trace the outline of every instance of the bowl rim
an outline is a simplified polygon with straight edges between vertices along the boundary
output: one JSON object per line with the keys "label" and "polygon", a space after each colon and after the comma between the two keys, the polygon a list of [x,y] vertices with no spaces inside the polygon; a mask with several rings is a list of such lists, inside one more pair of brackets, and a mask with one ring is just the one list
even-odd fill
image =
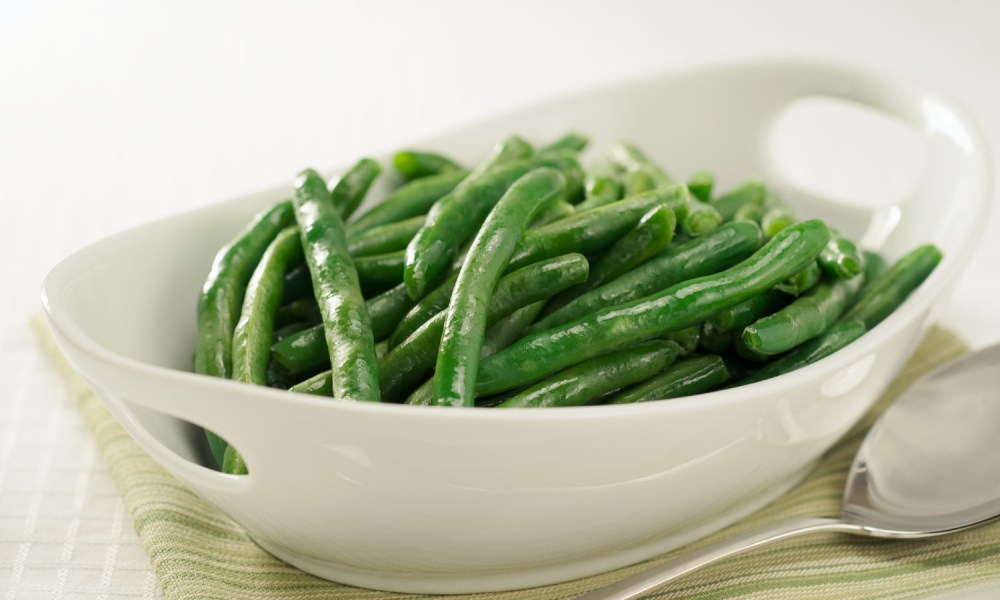
{"label": "bowl rim", "polygon": [[[149,229],[192,219],[202,214],[283,194],[287,186],[269,186],[256,191],[131,227],[80,248],[56,264],[45,277],[41,287],[41,303],[47,322],[66,340],[100,361],[158,380],[169,379],[181,384],[199,385],[204,391],[230,393],[238,390],[266,401],[292,402],[328,410],[419,419],[510,422],[626,418],[670,412],[687,413],[728,406],[758,397],[785,394],[824,373],[831,374],[874,352],[888,338],[910,325],[959,273],[982,238],[990,208],[992,177],[989,149],[980,126],[958,101],[934,88],[894,74],[864,66],[821,58],[762,58],[710,61],[686,67],[624,78],[571,90],[552,97],[528,102],[489,116],[474,118],[428,136],[424,140],[447,136],[498,117],[513,118],[519,113],[570,101],[576,96],[621,87],[639,86],[661,80],[755,69],[802,68],[832,70],[866,78],[884,79],[934,97],[958,116],[981,169],[979,212],[970,229],[970,241],[945,257],[935,270],[893,313],[848,346],[812,364],[774,378],[742,386],[673,399],[621,405],[596,405],[505,410],[455,410],[450,407],[418,406],[392,403],[362,402],[300,394],[154,365],[114,352],[94,340],[71,318],[63,297],[67,287],[86,274],[92,266],[91,256],[110,246],[121,244]],[[400,147],[427,142],[416,140],[393,145],[393,149],[371,154],[388,155]]]}

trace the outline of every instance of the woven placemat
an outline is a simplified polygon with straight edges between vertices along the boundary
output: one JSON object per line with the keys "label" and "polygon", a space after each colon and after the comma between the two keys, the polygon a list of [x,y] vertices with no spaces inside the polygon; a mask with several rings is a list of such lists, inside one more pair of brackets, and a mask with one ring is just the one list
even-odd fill
{"label": "woven placemat", "polygon": [[[276,559],[255,545],[236,523],[199,498],[157,464],[124,431],[60,353],[41,318],[35,326],[48,353],[59,366],[133,518],[140,540],[147,552],[166,600],[193,599],[396,599],[428,597],[354,588],[319,579]],[[834,534],[818,534],[779,542],[693,573],[649,597],[669,599],[778,598],[880,599],[909,597],[981,582],[1000,582],[1000,526],[998,522],[948,536],[915,541],[893,542]],[[967,351],[963,343],[948,331],[933,329],[871,412],[828,453],[816,470],[788,494],[737,524],[689,546],[633,566],[571,582],[511,592],[450,596],[454,598],[541,600],[568,599],[704,545],[792,517],[838,515],[845,475],[863,435],[884,407],[921,374]]]}

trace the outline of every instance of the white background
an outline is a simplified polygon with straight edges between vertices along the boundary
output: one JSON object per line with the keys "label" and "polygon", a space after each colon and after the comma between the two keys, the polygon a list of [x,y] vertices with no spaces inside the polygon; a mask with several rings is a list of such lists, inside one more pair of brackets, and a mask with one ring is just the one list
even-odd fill
{"label": "white background", "polygon": [[[1000,154],[1000,2],[978,1],[529,2],[160,2],[39,2],[0,0],[0,391],[0,592],[3,598],[150,596],[156,588],[90,440],[25,325],[38,306],[38,287],[48,268],[76,249],[122,228],[287,181],[304,166],[331,167],[501,110],[599,83],[726,60],[756,57],[812,57],[854,62],[906,76],[946,91],[970,110]],[[980,248],[942,320],[977,347],[1000,339],[996,299],[1000,297],[1000,209],[995,209]]]}

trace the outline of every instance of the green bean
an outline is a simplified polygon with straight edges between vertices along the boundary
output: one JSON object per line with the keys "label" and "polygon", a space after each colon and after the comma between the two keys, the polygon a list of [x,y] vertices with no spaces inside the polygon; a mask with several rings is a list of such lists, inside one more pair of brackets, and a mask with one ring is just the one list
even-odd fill
{"label": "green bean", "polygon": [[327,370],[298,383],[288,389],[293,392],[320,396],[333,396],[332,375],[331,371]]}
{"label": "green bean", "polygon": [[421,326],[440,312],[447,308],[458,277],[458,273],[456,269],[436,288],[427,294],[409,310],[397,324],[388,340],[388,344],[390,349],[398,345]]}
{"label": "green bean", "polygon": [[333,205],[343,220],[348,219],[363,201],[371,185],[381,171],[379,164],[370,158],[362,158],[343,175],[331,180],[329,187],[329,192]]}
{"label": "green bean", "polygon": [[733,339],[736,333],[730,331],[711,334],[706,333],[703,328],[699,342],[699,347],[707,353],[720,355],[728,352],[733,349]]}
{"label": "green bean", "polygon": [[663,370],[677,358],[677,348],[675,344],[659,340],[653,340],[587,360],[544,379],[497,405],[497,408],[518,408],[578,406],[590,403],[611,391],[643,381]]}
{"label": "green bean", "polygon": [[[198,338],[194,360],[195,372],[204,375],[227,378],[231,376],[233,331],[240,314],[246,285],[261,257],[275,237],[286,227],[294,223],[294,213],[291,202],[285,201],[257,214],[248,226],[217,253],[198,300],[197,310]],[[223,467],[227,442],[213,432],[206,430],[205,433],[211,453],[218,466]]]}
{"label": "green bean", "polygon": [[348,237],[352,238],[372,228],[420,216],[424,216],[438,199],[450,192],[469,174],[467,170],[453,170],[436,175],[431,175],[405,184],[392,193],[353,222],[347,224]]}
{"label": "green bean", "polygon": [[765,380],[803,367],[829,355],[842,348],[865,333],[866,329],[863,323],[858,320],[846,320],[838,323],[831,327],[823,334],[806,342],[791,352],[765,365],[753,373],[736,381],[734,387]]}
{"label": "green bean", "polygon": [[576,210],[574,205],[560,198],[556,198],[541,209],[528,228],[537,228],[562,219],[566,218],[575,214]]}
{"label": "green bean", "polygon": [[622,404],[670,399],[706,392],[724,384],[730,377],[727,367],[721,357],[716,355],[709,355],[687,359],[671,366],[662,373],[654,377],[620,392],[608,400],[608,404]]}
{"label": "green bean", "polygon": [[787,208],[783,206],[772,206],[763,212],[760,222],[765,238],[773,237],[777,232],[794,223],[796,220],[793,213]]}
{"label": "green bean", "polygon": [[673,342],[679,347],[681,356],[686,356],[696,351],[700,343],[701,337],[701,327],[699,323],[691,326],[669,332],[662,337],[662,339]]}
{"label": "green bean", "polygon": [[615,143],[609,151],[609,159],[612,164],[626,172],[645,171],[654,179],[655,187],[667,186],[673,183],[673,179],[660,167],[651,161],[643,152],[633,145],[625,143]]}
{"label": "green bean", "polygon": [[314,297],[304,297],[286,303],[280,306],[275,317],[275,326],[282,327],[291,323],[303,321],[314,323],[319,323],[322,319],[319,309]]}
{"label": "green bean", "polygon": [[658,187],[656,179],[649,169],[643,168],[626,172],[621,175],[622,184],[624,196],[628,197],[653,190]]}
{"label": "green bean", "polygon": [[798,296],[808,291],[818,284],[822,276],[822,272],[817,262],[815,261],[776,286],[777,289],[791,296]]}
{"label": "green bean", "polygon": [[884,258],[878,253],[871,251],[863,251],[864,262],[865,266],[864,273],[865,288],[872,282],[881,277],[888,267]]}
{"label": "green bean", "polygon": [[676,222],[672,210],[665,205],[660,205],[645,213],[635,227],[616,242],[597,260],[593,264],[587,281],[571,288],[552,298],[546,306],[544,314],[550,314],[579,296],[606,283],[630,271],[661,253],[669,246],[672,239]]}
{"label": "green bean", "polygon": [[600,174],[589,174],[585,181],[585,200],[577,206],[577,211],[583,211],[588,210],[614,202],[621,199],[623,194],[623,189],[620,181],[612,175]]}
{"label": "green bean", "polygon": [[[276,341],[271,347],[271,360],[291,375],[297,375],[323,365],[329,367],[329,350],[326,343],[324,325],[319,324],[307,328]],[[413,304],[401,284],[365,302],[372,324],[373,338],[378,341],[387,336],[403,314]]]}
{"label": "green bean", "polygon": [[589,143],[589,138],[585,135],[575,132],[570,132],[549,144],[538,149],[537,153],[540,154],[567,150],[579,153],[583,151]]}
{"label": "green bean", "polygon": [[655,293],[684,280],[708,275],[729,267],[747,258],[761,246],[761,231],[755,223],[728,223],[706,235],[672,247],[663,254],[606,284],[584,294],[529,327],[528,333],[534,333],[575,320],[602,309],[636,300]]}
{"label": "green bean", "polygon": [[297,321],[286,325],[276,328],[273,335],[275,342],[281,341],[281,340],[314,326],[314,324],[308,321]]}
{"label": "green bean", "polygon": [[[586,279],[588,271],[587,261],[581,254],[571,254],[533,264],[501,277],[491,298],[486,321],[488,326],[523,306],[544,300],[570,286]],[[446,311],[442,311],[425,323],[410,336],[392,350],[380,364],[380,384],[385,401],[400,401],[433,370],[445,321]]]}
{"label": "green bean", "polygon": [[370,317],[374,340],[379,341],[388,336],[408,311],[412,309],[414,305],[413,301],[409,297],[403,284],[400,284],[380,294],[366,300],[366,306]]}
{"label": "green bean", "polygon": [[308,270],[308,266],[304,261],[299,264],[291,268],[285,275],[283,300],[287,302],[305,298],[312,297],[313,293],[311,275]]}
{"label": "green bean", "polygon": [[474,406],[476,374],[486,328],[488,307],[498,280],[515,250],[523,232],[540,209],[550,201],[561,196],[566,190],[565,178],[559,171],[551,168],[540,168],[524,175],[511,186],[490,212],[473,242],[460,271],[446,315],[435,370],[434,405],[463,406]]}
{"label": "green bean", "polygon": [[570,179],[579,180],[581,171],[577,160],[570,153],[531,160],[519,161],[485,172],[479,179],[468,185],[464,182],[455,191],[439,200],[428,214],[427,221],[407,247],[404,272],[404,280],[412,298],[419,299],[451,268],[460,248],[475,235],[492,208],[514,182],[529,171],[542,167],[553,167],[559,169]]}
{"label": "green bean", "polygon": [[577,320],[523,338],[503,351],[488,358],[479,365],[477,392],[484,395],[499,393],[537,380],[559,370],[610,350],[658,336],[699,323],[719,310],[736,304],[765,291],[814,260],[831,236],[826,225],[817,220],[808,220],[796,224],[780,232],[750,258],[720,273],[682,282],[658,293],[630,303],[602,310]]}
{"label": "green bean", "polygon": [[[509,345],[519,338],[524,329],[533,321],[544,306],[544,302],[537,302],[519,309],[495,323],[486,330],[483,347],[479,359],[484,359]],[[433,377],[428,379],[409,395],[404,404],[415,405],[431,405],[433,401]]]}
{"label": "green bean", "polygon": [[473,169],[467,178],[458,186],[457,191],[469,186],[476,182],[489,171],[533,157],[534,151],[532,145],[518,135],[512,135],[494,147],[487,158]]}
{"label": "green bean", "polygon": [[760,318],[770,314],[784,307],[789,301],[788,295],[776,289],[772,289],[731,307],[717,312],[707,319],[703,325],[703,333],[710,336],[741,330]]}
{"label": "green bean", "polygon": [[819,335],[828,328],[842,315],[853,300],[862,282],[863,277],[857,277],[851,280],[833,279],[824,281],[783,308],[771,314],[760,318],[743,330],[742,337],[743,343],[756,354],[770,356],[785,352],[814,337]]}
{"label": "green bean", "polygon": [[763,207],[753,202],[747,202],[737,210],[733,216],[732,220],[737,221],[749,221],[761,224],[764,217],[764,211]]}
{"label": "green bean", "polygon": [[835,231],[833,237],[818,258],[818,262],[825,272],[833,276],[843,279],[851,279],[864,271],[864,256],[852,242]]}
{"label": "green bean", "polygon": [[357,271],[347,252],[347,244],[342,221],[320,177],[313,170],[305,170],[296,178],[294,201],[296,218],[301,230],[301,240],[312,277],[316,300],[321,310],[333,373],[332,388],[335,397],[353,400],[379,401],[377,365],[370,320],[360,288]]}
{"label": "green bean", "polygon": [[356,257],[353,260],[357,275],[364,297],[371,297],[403,283],[403,278],[405,258],[405,252],[401,250],[377,255]]}
{"label": "green bean", "polygon": [[684,186],[678,185],[658,189],[594,209],[577,213],[571,217],[529,231],[524,235],[516,252],[510,263],[510,269],[518,268],[541,259],[572,252],[578,252],[589,255],[604,250],[631,230],[649,210],[661,205],[674,206],[687,200],[687,191]]}
{"label": "green bean", "polygon": [[900,304],[930,275],[942,258],[940,250],[932,244],[918,246],[895,263],[879,277],[866,286],[856,304],[843,316],[842,320],[860,320],[868,330],[872,329],[886,317]]}
{"label": "green bean", "polygon": [[[245,288],[256,266],[270,244],[281,231],[295,222],[291,203],[286,200],[256,215],[249,225],[216,254],[214,261],[198,300],[197,316],[198,320],[198,342],[195,354],[195,371],[200,374],[228,378],[232,372],[232,335],[241,310]],[[217,456],[221,460],[221,450]]]}
{"label": "green bean", "polygon": [[679,223],[683,232],[692,237],[703,235],[717,228],[723,223],[723,219],[720,213],[712,206],[708,204],[692,198],[685,208],[685,210],[677,215]]}
{"label": "green bean", "polygon": [[703,202],[709,203],[711,199],[711,194],[715,181],[714,176],[709,171],[698,171],[691,176],[687,184],[692,195],[699,200]]}
{"label": "green bean", "polygon": [[[267,386],[267,368],[274,327],[274,319],[282,296],[283,276],[288,264],[301,259],[302,251],[298,228],[291,226],[281,231],[268,247],[253,273],[246,290],[241,315],[235,327],[232,344],[232,378],[236,381]],[[223,472],[246,475],[247,471],[244,461],[233,457],[239,453],[230,445],[225,450],[223,458]]]}
{"label": "green bean", "polygon": [[764,206],[767,190],[760,182],[754,181],[750,181],[718,197],[710,203],[717,210],[724,220],[728,221],[733,219],[737,211],[746,204],[750,202],[762,207]]}
{"label": "green bean", "polygon": [[361,233],[349,236],[348,251],[352,257],[368,256],[404,250],[409,242],[425,222],[425,217],[419,216],[397,222],[373,227]]}
{"label": "green bean", "polygon": [[283,230],[268,247],[256,268],[247,286],[240,318],[234,329],[232,348],[233,371],[232,378],[237,381],[266,386],[265,372],[268,363],[273,336],[275,318],[283,292],[283,275],[288,265],[302,259],[302,250],[298,227],[291,226]]}
{"label": "green bean", "polygon": [[463,170],[461,166],[453,160],[445,156],[432,152],[416,150],[404,150],[396,153],[393,158],[393,166],[405,179],[415,180]]}

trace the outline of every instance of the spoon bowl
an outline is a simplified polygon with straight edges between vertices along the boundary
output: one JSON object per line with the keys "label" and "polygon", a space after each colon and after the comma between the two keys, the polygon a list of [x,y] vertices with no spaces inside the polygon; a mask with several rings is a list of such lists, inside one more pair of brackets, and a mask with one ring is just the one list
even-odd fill
{"label": "spoon bowl", "polygon": [[632,600],[694,570],[771,542],[808,533],[832,531],[884,538],[911,539],[942,535],[973,527],[1000,516],[1000,362],[1000,343],[957,359],[918,380],[887,409],[869,431],[858,450],[848,474],[840,517],[811,517],[796,519],[751,532],[739,538],[724,541],[581,596],[577,600]]}

